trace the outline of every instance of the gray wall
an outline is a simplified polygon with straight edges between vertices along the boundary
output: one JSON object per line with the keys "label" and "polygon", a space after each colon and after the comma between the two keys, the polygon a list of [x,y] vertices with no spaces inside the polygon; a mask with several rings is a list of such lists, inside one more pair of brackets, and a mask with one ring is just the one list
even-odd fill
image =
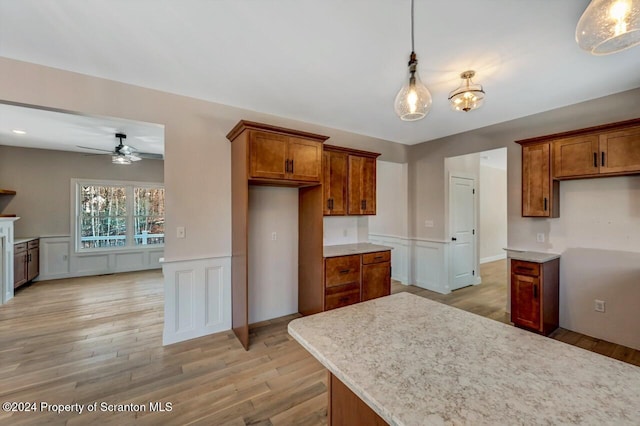
{"label": "gray wall", "polygon": [[15,233],[17,237],[70,235],[70,182],[72,178],[116,180],[148,182],[164,182],[163,160],[143,160],[127,166],[112,165],[110,156],[85,156],[81,153],[3,146],[0,137],[0,187],[15,190],[17,195],[0,197],[0,212],[16,214],[22,219],[15,222]]}

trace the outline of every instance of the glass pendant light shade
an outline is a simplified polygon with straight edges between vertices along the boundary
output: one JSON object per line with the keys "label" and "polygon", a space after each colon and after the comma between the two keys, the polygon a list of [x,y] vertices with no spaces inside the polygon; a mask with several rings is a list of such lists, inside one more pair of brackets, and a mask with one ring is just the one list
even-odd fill
{"label": "glass pendant light shade", "polygon": [[409,64],[409,77],[407,82],[400,90],[396,96],[394,104],[394,109],[397,115],[404,121],[415,121],[424,118],[429,112],[432,102],[432,97],[428,89],[420,80],[417,70],[417,61],[415,53],[412,51]]}
{"label": "glass pendant light shade", "polygon": [[640,44],[640,0],[592,0],[578,22],[576,29],[576,40],[579,46],[595,55],[605,55],[618,52]]}
{"label": "glass pendant light shade", "polygon": [[459,87],[451,92],[448,99],[451,103],[452,110],[461,111],[467,112],[478,108],[483,105],[485,94],[482,85],[473,83],[471,79],[475,74],[475,72],[471,70],[461,73],[460,77],[464,80]]}

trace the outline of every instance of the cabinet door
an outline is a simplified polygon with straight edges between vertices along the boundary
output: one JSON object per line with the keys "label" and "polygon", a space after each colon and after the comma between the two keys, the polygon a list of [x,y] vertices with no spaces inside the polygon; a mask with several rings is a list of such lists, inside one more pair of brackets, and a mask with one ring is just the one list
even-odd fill
{"label": "cabinet door", "polygon": [[362,214],[363,210],[362,208],[363,182],[364,157],[349,155],[348,158],[348,200],[347,213],[350,215],[358,215]]}
{"label": "cabinet door", "polygon": [[390,294],[390,281],[391,267],[389,262],[383,262],[367,265],[363,265],[362,274],[362,301],[373,299],[379,297],[385,296]]}
{"label": "cabinet door", "polygon": [[16,288],[23,284],[27,282],[27,262],[28,256],[27,252],[23,252],[14,254],[14,288]]}
{"label": "cabinet door", "polygon": [[516,274],[511,274],[511,321],[516,325],[536,330],[540,330],[541,326],[540,319],[541,319],[540,312],[541,307],[540,303],[541,297],[540,281],[539,277]]}
{"label": "cabinet door", "polygon": [[600,174],[610,173],[640,172],[640,127],[603,134],[599,136],[600,159]]}
{"label": "cabinet door", "polygon": [[290,137],[288,148],[289,172],[288,179],[299,181],[320,182],[322,170],[322,143],[306,139]]}
{"label": "cabinet door", "polygon": [[287,174],[288,164],[287,152],[288,146],[288,137],[271,133],[252,131],[250,136],[249,153],[250,158],[249,163],[249,170],[250,178],[285,179]]}
{"label": "cabinet door", "polygon": [[362,214],[369,215],[376,215],[376,160],[372,158],[364,158],[363,167],[362,200],[363,198]]}
{"label": "cabinet door", "polygon": [[27,280],[30,281],[39,275],[39,248],[33,248],[28,250],[27,265]]}
{"label": "cabinet door", "polygon": [[542,144],[523,146],[522,151],[522,217],[550,217],[551,208],[550,163],[550,148],[549,143]]}
{"label": "cabinet door", "polygon": [[586,135],[552,141],[554,159],[553,174],[554,178],[561,178],[594,175],[599,173],[599,165],[598,160],[599,144],[597,135]]}
{"label": "cabinet door", "polygon": [[347,202],[347,179],[348,157],[347,153],[338,152],[324,151],[325,161],[324,166],[325,170],[324,174],[325,178],[324,182],[325,200],[325,215],[345,215],[347,212],[346,206]]}

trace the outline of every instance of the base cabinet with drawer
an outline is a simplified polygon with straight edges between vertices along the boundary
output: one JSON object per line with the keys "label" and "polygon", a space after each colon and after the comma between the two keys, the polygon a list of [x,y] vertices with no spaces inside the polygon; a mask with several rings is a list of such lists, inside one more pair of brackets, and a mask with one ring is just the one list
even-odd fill
{"label": "base cabinet with drawer", "polygon": [[559,259],[555,259],[542,263],[511,259],[511,320],[515,326],[546,335],[558,328],[559,324]]}
{"label": "base cabinet with drawer", "polygon": [[325,293],[324,310],[329,310],[380,297],[390,295],[391,270],[390,251],[382,251],[378,252],[325,258]]}
{"label": "base cabinet with drawer", "polygon": [[14,289],[15,289],[35,279],[39,274],[39,239],[36,239],[19,243],[14,245]]}

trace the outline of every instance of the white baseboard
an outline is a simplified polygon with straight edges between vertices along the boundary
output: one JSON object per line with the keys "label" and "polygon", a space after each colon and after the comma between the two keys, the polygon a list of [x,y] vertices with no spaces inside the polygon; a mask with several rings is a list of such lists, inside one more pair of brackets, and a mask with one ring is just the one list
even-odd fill
{"label": "white baseboard", "polygon": [[492,256],[486,257],[480,259],[480,264],[482,264],[500,260],[508,258],[507,257],[506,252],[504,253]]}

